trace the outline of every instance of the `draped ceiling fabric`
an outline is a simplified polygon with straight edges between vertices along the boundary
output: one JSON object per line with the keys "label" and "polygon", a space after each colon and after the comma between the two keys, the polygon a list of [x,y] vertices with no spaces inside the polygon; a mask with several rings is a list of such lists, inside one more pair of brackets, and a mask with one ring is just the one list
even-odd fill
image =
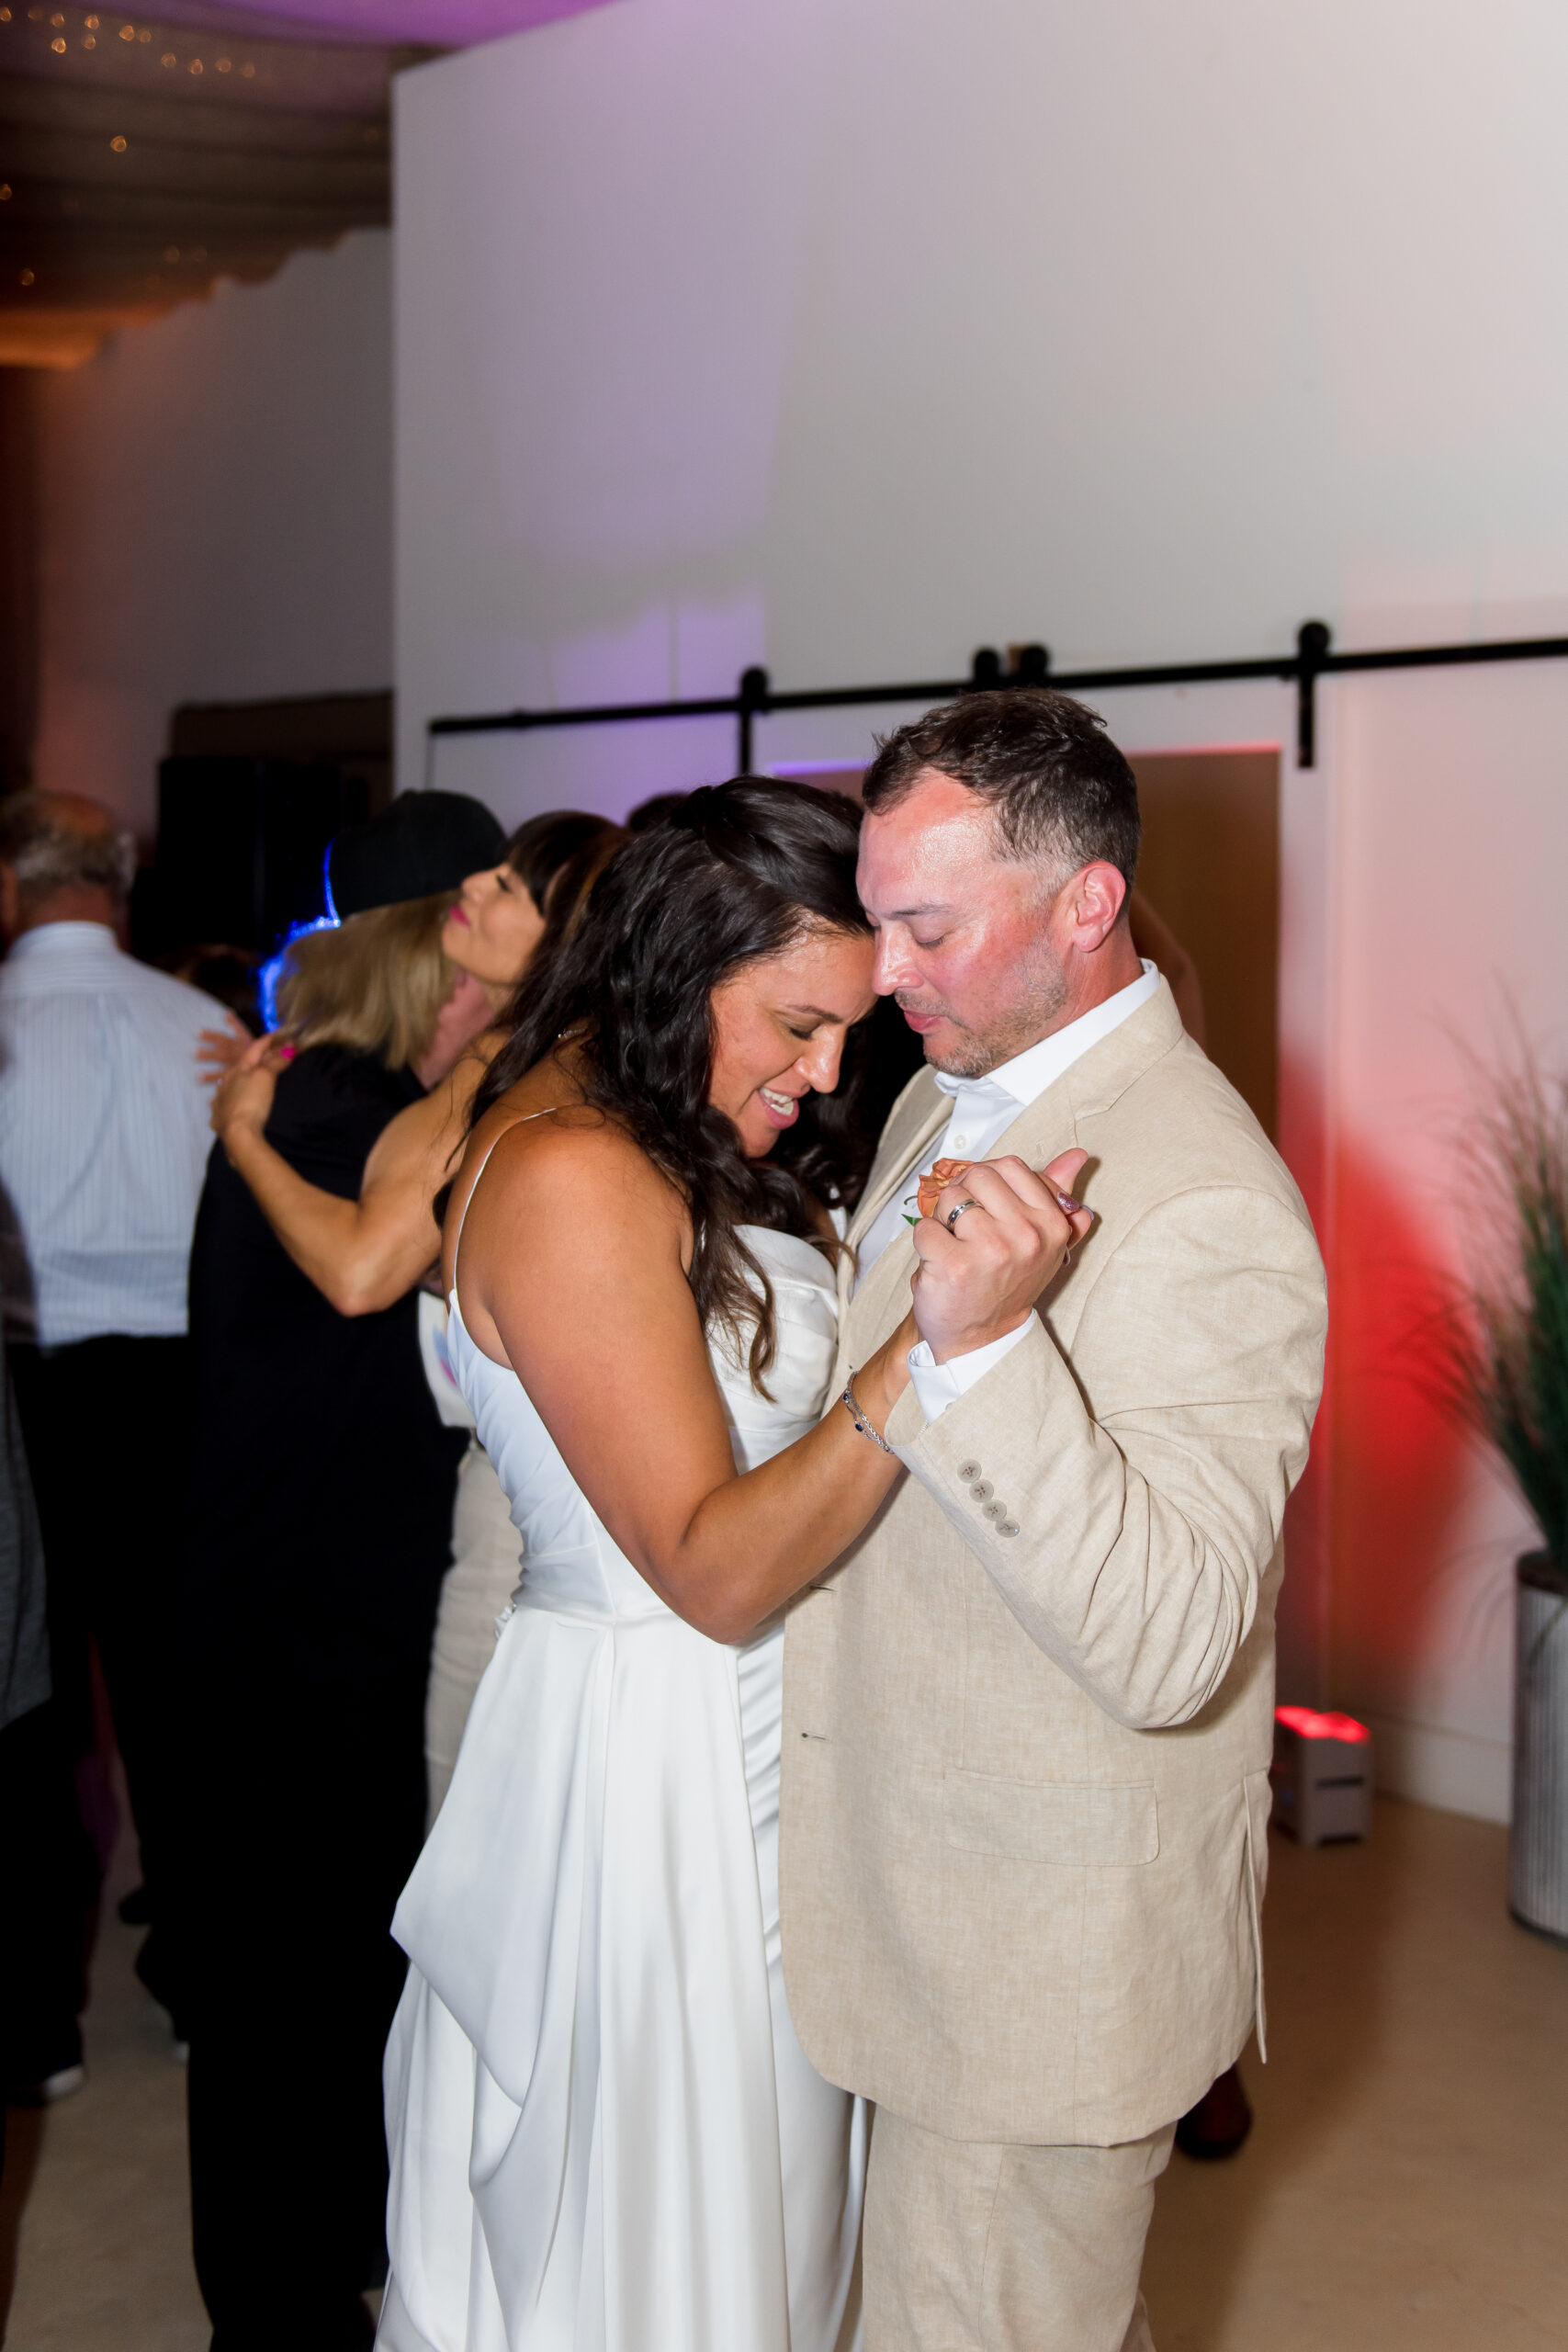
{"label": "draped ceiling fabric", "polygon": [[274,0],[264,9],[224,0],[161,0],[156,14],[12,0],[0,6],[0,364],[67,367],[90,355],[113,329],[206,294],[218,276],[263,280],[297,247],[329,245],[351,227],[385,223],[389,216],[389,88],[396,70],[432,55],[578,12],[600,0]]}

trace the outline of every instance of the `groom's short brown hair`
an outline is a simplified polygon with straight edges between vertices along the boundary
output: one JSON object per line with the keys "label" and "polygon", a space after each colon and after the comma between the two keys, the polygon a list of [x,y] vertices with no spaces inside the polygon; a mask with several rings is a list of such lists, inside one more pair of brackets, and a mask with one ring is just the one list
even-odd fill
{"label": "groom's short brown hair", "polygon": [[863,782],[865,808],[882,812],[903,799],[923,770],[933,769],[953,778],[992,805],[1003,854],[1059,865],[1065,876],[1095,861],[1115,865],[1131,888],[1136,869],[1141,831],[1134,776],[1098,714],[1066,695],[1044,687],[976,691],[930,711],[883,740]]}

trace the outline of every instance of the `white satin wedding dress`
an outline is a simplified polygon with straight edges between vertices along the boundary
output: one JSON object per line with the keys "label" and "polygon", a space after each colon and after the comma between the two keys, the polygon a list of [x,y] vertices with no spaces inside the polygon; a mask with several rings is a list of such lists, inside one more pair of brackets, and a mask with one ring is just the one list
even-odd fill
{"label": "white satin wedding dress", "polygon": [[[864,2162],[864,2108],[822,2080],[805,2059],[788,2017],[780,1962],[776,1860],[782,1690],[782,1620],[737,1650],[710,1641],[671,1613],[617,1549],[570,1474],[518,1379],[480,1353],[465,1329],[455,1289],[447,1338],[452,1363],[525,1544],[523,1579],[474,1702],[449,1793],[399,1905],[392,1930],[412,1962],[387,2052],[390,2274],[377,2342],[389,2352],[846,2352],[858,2333],[851,2301]],[[773,1284],[779,1347],[763,1398],[728,1345],[709,1343],[739,1468],[755,1467],[816,1424],[835,1349],[834,1286],[829,1262],[805,1240],[748,1226],[744,1237]]]}

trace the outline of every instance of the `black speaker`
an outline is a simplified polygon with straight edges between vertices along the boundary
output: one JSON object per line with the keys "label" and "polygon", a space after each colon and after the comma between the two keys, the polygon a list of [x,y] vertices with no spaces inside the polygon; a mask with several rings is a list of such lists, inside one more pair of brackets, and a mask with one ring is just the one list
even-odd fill
{"label": "black speaker", "polygon": [[159,768],[159,821],[156,861],[142,912],[147,948],[166,956],[196,944],[217,943],[269,953],[295,923],[310,922],[325,912],[322,875],[327,844],[344,826],[363,821],[370,811],[367,782],[334,764],[212,756],[166,757]]}

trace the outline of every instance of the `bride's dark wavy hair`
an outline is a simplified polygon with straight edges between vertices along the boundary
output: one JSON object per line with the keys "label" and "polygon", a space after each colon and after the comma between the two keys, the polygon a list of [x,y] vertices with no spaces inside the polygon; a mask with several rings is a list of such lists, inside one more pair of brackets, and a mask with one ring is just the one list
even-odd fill
{"label": "bride's dark wavy hair", "polygon": [[860,809],[841,797],[787,780],[745,776],[689,794],[666,820],[621,846],[598,877],[581,922],[554,956],[531,965],[512,1008],[513,1034],[492,1061],[473,1099],[470,1126],[572,1030],[587,1102],[615,1119],[682,1194],[693,1223],[691,1284],[703,1322],[718,1322],[748,1351],[751,1376],[760,1388],[776,1351],[773,1295],[765,1272],[735,1229],[745,1223],[787,1231],[831,1250],[813,1217],[811,1199],[852,1201],[864,1179],[874,1140],[855,1111],[864,1083],[865,1045],[856,1032],[838,1093],[808,1096],[797,1121],[766,1159],[748,1159],[732,1120],[708,1102],[715,1039],[713,992],[742,964],[776,954],[816,928],[864,936],[869,929],[854,888]]}

